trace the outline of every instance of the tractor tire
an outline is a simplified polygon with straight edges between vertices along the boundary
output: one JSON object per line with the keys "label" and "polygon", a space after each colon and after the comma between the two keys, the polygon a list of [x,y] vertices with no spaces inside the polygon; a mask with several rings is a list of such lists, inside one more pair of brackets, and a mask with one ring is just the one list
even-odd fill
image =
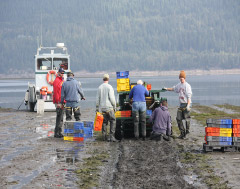
{"label": "tractor tire", "polygon": [[121,120],[117,120],[116,123],[115,137],[116,139],[121,141],[123,137],[121,126]]}

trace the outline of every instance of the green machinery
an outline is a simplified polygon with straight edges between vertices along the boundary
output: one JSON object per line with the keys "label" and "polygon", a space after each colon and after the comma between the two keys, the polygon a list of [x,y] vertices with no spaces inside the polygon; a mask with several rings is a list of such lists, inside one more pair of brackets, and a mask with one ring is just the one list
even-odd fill
{"label": "green machinery", "polygon": [[[132,116],[128,117],[116,117],[116,128],[115,137],[119,140],[120,140],[124,137],[130,137],[134,135],[134,129],[133,120]],[[162,101],[167,99],[160,96],[161,91],[162,92],[165,92],[165,90],[149,90],[150,96],[148,97],[146,97],[146,102],[147,110],[152,110],[153,113],[154,109],[160,106]],[[118,103],[119,111],[123,111],[132,110],[132,100],[129,99],[129,95],[130,91],[126,91],[122,92],[118,92]],[[146,125],[147,135],[149,135],[152,130],[152,123],[148,123],[147,120],[148,120],[150,116],[148,113],[146,116]],[[139,129],[139,130],[141,134],[141,126]]]}

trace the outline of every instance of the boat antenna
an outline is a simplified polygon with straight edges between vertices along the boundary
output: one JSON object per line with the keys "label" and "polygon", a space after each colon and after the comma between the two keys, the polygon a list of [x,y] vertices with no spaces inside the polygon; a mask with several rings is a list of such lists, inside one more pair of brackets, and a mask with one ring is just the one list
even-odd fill
{"label": "boat antenna", "polygon": [[40,43],[40,47],[42,47],[42,10],[41,12],[41,37],[40,41],[41,39]]}

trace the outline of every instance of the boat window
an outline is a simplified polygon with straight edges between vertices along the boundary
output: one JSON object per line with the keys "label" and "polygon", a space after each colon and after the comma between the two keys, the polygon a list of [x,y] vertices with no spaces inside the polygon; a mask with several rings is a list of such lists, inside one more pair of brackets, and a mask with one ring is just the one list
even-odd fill
{"label": "boat window", "polygon": [[68,70],[68,59],[64,58],[54,58],[53,61],[53,69],[58,70],[60,67],[64,69],[64,70]]}
{"label": "boat window", "polygon": [[52,68],[52,63],[51,58],[41,58],[37,60],[37,70],[51,70]]}

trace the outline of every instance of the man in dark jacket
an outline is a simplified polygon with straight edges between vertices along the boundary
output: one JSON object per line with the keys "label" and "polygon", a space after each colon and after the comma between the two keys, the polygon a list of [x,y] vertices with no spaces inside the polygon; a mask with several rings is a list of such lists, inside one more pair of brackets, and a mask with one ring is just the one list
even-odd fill
{"label": "man in dark jacket", "polygon": [[168,109],[167,101],[163,101],[162,104],[163,105],[159,107],[154,110],[151,117],[150,117],[148,121],[153,123],[152,131],[150,139],[162,140],[161,139],[163,136],[163,139],[167,140],[171,139],[169,137],[171,134],[171,117],[169,112]]}
{"label": "man in dark jacket", "polygon": [[64,73],[65,71],[61,68],[59,68],[58,74],[56,78],[53,83],[53,103],[55,104],[56,108],[56,124],[54,132],[54,137],[58,138],[62,138],[63,136],[61,132],[62,132],[63,114],[63,107],[61,103],[61,91],[62,85],[64,81]]}
{"label": "man in dark jacket", "polygon": [[81,97],[81,100],[85,100],[84,94],[81,88],[80,87],[79,82],[74,79],[74,74],[70,71],[67,76],[67,81],[63,83],[62,87],[61,96],[61,104],[65,103],[64,102],[65,99],[66,101],[66,120],[68,121],[72,119],[72,111],[73,109],[75,119],[76,121],[80,121],[80,117],[81,113],[80,114],[79,93]]}
{"label": "man in dark jacket", "polygon": [[133,98],[132,110],[132,114],[134,123],[134,131],[135,139],[138,140],[139,138],[139,122],[140,122],[142,133],[143,140],[145,140],[146,136],[146,103],[145,96],[149,96],[149,92],[143,85],[143,84],[142,80],[139,80],[138,79],[136,87],[135,85],[130,92],[129,97],[129,99]]}

